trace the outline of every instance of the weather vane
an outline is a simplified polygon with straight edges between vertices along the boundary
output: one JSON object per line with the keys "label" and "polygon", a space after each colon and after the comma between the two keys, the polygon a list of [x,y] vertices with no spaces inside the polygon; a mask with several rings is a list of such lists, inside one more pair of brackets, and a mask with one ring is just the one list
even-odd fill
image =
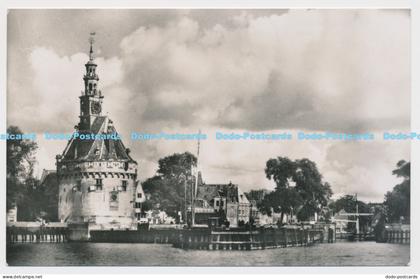
{"label": "weather vane", "polygon": [[91,32],[90,34],[89,41],[91,45],[95,42],[94,37],[96,34],[96,32]]}
{"label": "weather vane", "polygon": [[90,35],[89,39],[90,47],[90,59],[92,62],[93,58],[93,44],[95,41],[94,37],[96,34],[96,32],[91,32]]}

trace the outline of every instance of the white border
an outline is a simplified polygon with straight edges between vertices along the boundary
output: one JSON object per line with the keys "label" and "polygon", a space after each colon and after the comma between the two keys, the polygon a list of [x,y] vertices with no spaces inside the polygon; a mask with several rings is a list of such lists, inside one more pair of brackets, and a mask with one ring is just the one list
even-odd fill
{"label": "white border", "polygon": [[[179,9],[187,8],[198,9],[216,8],[231,9],[238,8],[249,9],[254,8],[259,9],[274,8],[278,9],[293,8],[351,9],[364,8],[372,9],[377,8],[411,8],[411,29],[412,92],[411,96],[412,104],[412,131],[420,131],[420,113],[415,110],[420,107],[420,98],[417,93],[420,89],[419,81],[420,75],[419,67],[420,57],[419,29],[420,1],[398,0],[340,0],[311,0],[261,0],[249,1],[221,0],[196,1],[190,0],[145,0],[139,1],[125,0],[6,0],[0,0],[0,7],[0,90],[0,134],[6,131],[6,113],[7,49],[7,9],[19,9],[30,8],[39,9],[66,8],[70,9],[85,8],[120,9],[128,8]],[[419,191],[417,187],[419,179],[419,163],[415,155],[420,153],[420,144],[413,141],[411,150],[412,180],[411,194],[412,199],[411,220],[412,227],[411,242],[411,264],[407,267],[63,267],[7,267],[5,263],[5,229],[0,229],[1,240],[0,245],[0,274],[44,274],[48,273],[59,274],[90,274],[105,273],[110,274],[147,273],[179,274],[184,273],[222,273],[261,274],[272,273],[295,274],[346,274],[419,274],[420,269],[419,252],[419,244],[416,240],[419,229],[418,215],[419,204],[415,202],[419,197]],[[4,207],[1,211],[0,224],[1,228],[5,228],[5,217],[6,195],[5,180],[6,174],[5,155],[5,141],[0,141],[0,166],[1,203]]]}

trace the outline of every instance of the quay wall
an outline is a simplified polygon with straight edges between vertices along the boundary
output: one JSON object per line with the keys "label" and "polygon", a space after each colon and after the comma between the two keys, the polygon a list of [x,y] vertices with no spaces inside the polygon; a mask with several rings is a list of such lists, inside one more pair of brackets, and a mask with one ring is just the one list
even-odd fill
{"label": "quay wall", "polygon": [[174,243],[174,246],[185,249],[212,250],[251,250],[277,248],[287,247],[306,246],[316,243],[320,243],[324,242],[324,230],[303,229],[279,228],[281,229],[263,229],[247,231],[221,231],[216,230],[208,231],[187,230],[183,230],[181,234],[178,242]]}
{"label": "quay wall", "polygon": [[161,229],[122,230],[94,230],[90,231],[90,241],[94,242],[117,243],[155,243],[172,244],[178,240],[181,229],[165,228],[159,228]]}
{"label": "quay wall", "polygon": [[330,242],[335,242],[335,236],[331,235],[328,230],[317,228],[273,228],[233,229],[201,228],[183,229],[178,227],[156,228],[144,228],[137,230],[90,230],[88,238],[81,240],[80,235],[86,235],[87,227],[70,225],[59,223],[55,226],[51,223],[47,225],[33,224],[20,224],[20,226],[7,226],[7,239],[8,243],[24,242],[54,242],[83,241],[111,243],[152,243],[171,244],[175,247],[186,249],[217,250],[250,250],[302,246],[307,246],[315,243]]}
{"label": "quay wall", "polygon": [[[282,228],[278,229],[232,230],[217,230],[206,228],[194,228],[192,229],[156,229],[133,231],[128,230],[94,231],[90,232],[91,242],[98,242],[131,243],[162,243],[171,244],[175,247],[185,249],[208,250],[250,250],[312,245],[311,244],[324,242],[325,236],[324,230],[314,229],[298,229]],[[332,238],[325,241],[334,242]]]}

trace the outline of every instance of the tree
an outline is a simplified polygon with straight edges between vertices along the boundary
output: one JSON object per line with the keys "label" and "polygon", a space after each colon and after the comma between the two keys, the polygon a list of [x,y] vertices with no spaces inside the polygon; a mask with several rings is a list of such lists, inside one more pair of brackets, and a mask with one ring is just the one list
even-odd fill
{"label": "tree", "polygon": [[185,190],[187,190],[187,200],[190,200],[191,194],[191,188],[195,180],[191,171],[193,166],[196,166],[197,160],[195,156],[188,152],[180,154],[177,153],[163,158],[158,161],[159,166],[155,176],[148,179],[144,182],[142,184],[145,194],[149,196],[149,199],[154,208],[164,210],[168,215],[177,219],[179,211],[183,212],[185,195]]}
{"label": "tree", "polygon": [[319,172],[315,163],[307,159],[303,159],[299,160],[296,160],[295,163],[297,167],[293,179],[296,183],[296,188],[300,194],[303,201],[303,204],[297,215],[299,220],[307,220],[316,213],[319,214],[324,206],[327,206],[329,198],[332,196],[332,192],[331,187],[326,181],[325,184],[322,180],[322,176]]}
{"label": "tree", "polygon": [[385,195],[385,199],[384,204],[385,205],[388,219],[388,221],[394,222],[398,222],[402,218],[408,222],[410,221],[410,163],[403,160],[401,160],[397,163],[397,167],[392,173],[398,177],[404,178],[402,182],[394,187],[392,191],[388,191]]}
{"label": "tree", "polygon": [[329,207],[333,210],[334,214],[339,212],[339,211],[343,209],[348,213],[354,213],[356,210],[356,205],[357,203],[358,207],[360,213],[365,212],[365,213],[369,212],[369,206],[365,203],[363,201],[357,200],[357,202],[355,196],[351,195],[346,195],[341,197],[335,201],[330,203]]}
{"label": "tree", "polygon": [[298,193],[290,184],[291,180],[296,172],[296,164],[287,157],[279,157],[275,159],[270,159],[267,161],[265,170],[266,176],[269,180],[273,180],[276,184],[275,190],[266,196],[265,197],[260,205],[260,210],[264,213],[271,215],[271,210],[276,213],[280,213],[280,223],[283,223],[284,214],[289,214],[292,210],[297,208],[302,202]]}
{"label": "tree", "polygon": [[275,190],[265,197],[259,208],[264,212],[268,212],[270,207],[275,212],[281,213],[280,222],[283,222],[284,214],[289,214],[291,211],[298,212],[297,216],[299,220],[306,220],[313,216],[315,212],[320,213],[323,206],[326,206],[328,201],[332,194],[330,184],[322,182],[322,177],[317,168],[315,163],[307,159],[297,160],[293,161],[286,157],[279,157],[275,159],[269,159],[266,164],[265,172],[268,179],[273,180],[276,184]]}
{"label": "tree", "polygon": [[[346,195],[341,197],[335,201],[330,203],[329,207],[333,212],[335,214],[342,210],[343,210],[347,213],[356,213],[356,205],[357,205],[359,213],[370,213],[370,209],[369,205],[360,200],[356,200],[355,196],[351,195]],[[365,227],[371,220],[373,218],[370,216],[359,216],[359,223],[361,228]],[[355,223],[347,223],[347,231],[355,231],[356,229]],[[356,220],[355,216],[349,218],[352,220]]]}
{"label": "tree", "polygon": [[279,188],[266,195],[263,200],[259,206],[261,212],[270,216],[271,216],[272,212],[280,213],[280,223],[282,223],[284,218],[284,214],[288,214],[292,213],[292,211],[297,209],[302,203],[302,199],[298,192],[295,188]]}
{"label": "tree", "polygon": [[[18,139],[16,140],[7,140],[7,175],[6,179],[7,197],[7,210],[15,206],[20,202],[24,200],[25,190],[28,181],[30,181],[33,177],[33,169],[35,161],[34,158],[34,154],[37,148],[37,144],[34,141]],[[7,134],[24,134],[17,126],[9,126],[7,130]]]}

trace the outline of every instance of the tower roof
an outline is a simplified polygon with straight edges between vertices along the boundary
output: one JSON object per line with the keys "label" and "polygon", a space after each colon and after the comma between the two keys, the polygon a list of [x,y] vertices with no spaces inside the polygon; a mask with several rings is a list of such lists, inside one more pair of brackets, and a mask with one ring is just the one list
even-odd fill
{"label": "tower roof", "polygon": [[111,119],[107,116],[102,116],[102,101],[103,97],[97,87],[97,83],[99,79],[96,73],[96,65],[94,61],[93,46],[95,33],[90,33],[90,45],[89,60],[86,65],[86,73],[84,77],[85,88],[84,95],[80,96],[80,106],[81,110],[77,133],[80,136],[76,137],[76,133],[73,134],[61,156],[56,157],[60,161],[116,161],[135,162],[129,154],[129,150],[127,150],[118,135]]}
{"label": "tower roof", "polygon": [[[69,141],[67,146],[63,153],[62,158],[63,160],[98,161],[102,160],[121,161],[130,161],[135,162],[129,154],[129,150],[125,148],[124,144],[121,140],[116,138],[102,139],[90,139],[88,140],[79,138],[74,139],[74,138]],[[88,134],[99,135],[117,135],[116,130],[108,116],[100,116],[95,118],[91,130]]]}

